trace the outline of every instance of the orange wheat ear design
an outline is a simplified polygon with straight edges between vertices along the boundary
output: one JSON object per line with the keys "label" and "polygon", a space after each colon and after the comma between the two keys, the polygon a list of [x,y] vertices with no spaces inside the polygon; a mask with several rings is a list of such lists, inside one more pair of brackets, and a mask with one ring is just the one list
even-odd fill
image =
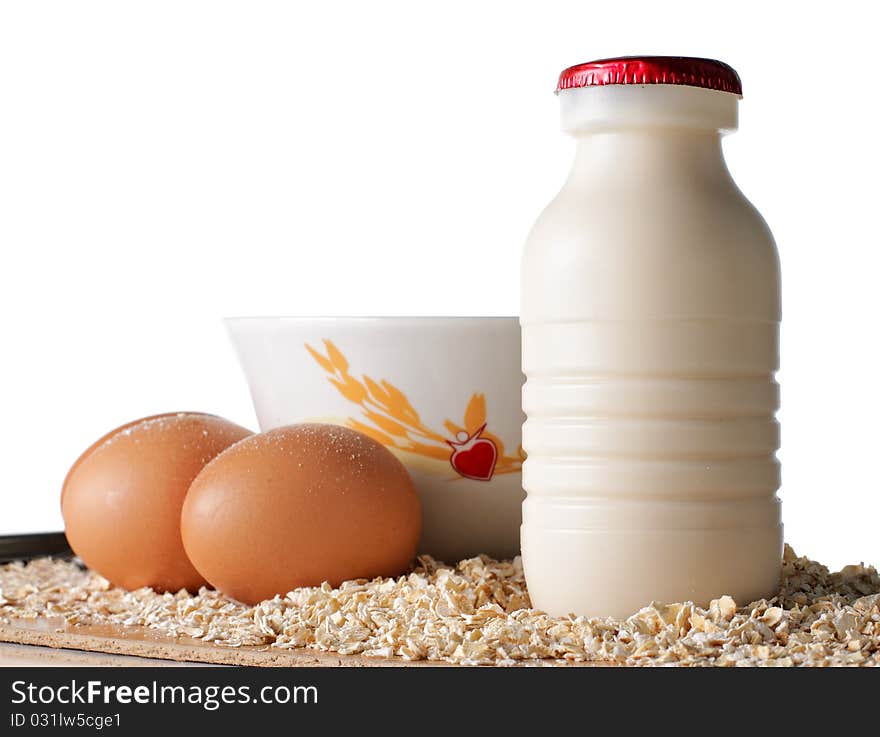
{"label": "orange wheat ear design", "polygon": [[[324,339],[325,355],[306,343],[305,348],[328,375],[328,380],[346,399],[360,406],[363,417],[370,425],[351,418],[347,421],[350,427],[369,436],[388,447],[444,461],[450,458],[449,438],[427,427],[404,393],[384,379],[377,382],[366,375],[360,380],[350,374],[348,361],[343,354],[330,340]],[[448,419],[444,423],[445,430],[455,439],[459,433],[474,434],[486,423],[486,403],[484,394],[473,394],[466,407],[462,427]],[[516,456],[505,456],[502,440],[485,430],[480,434],[494,443],[498,453],[495,474],[519,472],[525,456],[520,445]]]}

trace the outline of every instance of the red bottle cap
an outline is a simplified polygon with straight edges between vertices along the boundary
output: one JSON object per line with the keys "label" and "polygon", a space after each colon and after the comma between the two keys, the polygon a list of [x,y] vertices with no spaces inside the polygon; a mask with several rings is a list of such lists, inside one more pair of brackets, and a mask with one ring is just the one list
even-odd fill
{"label": "red bottle cap", "polygon": [[735,70],[725,63],[710,59],[687,57],[657,56],[635,56],[597,60],[569,67],[560,74],[557,91],[582,87],[612,85],[638,85],[659,84],[692,86],[742,95],[741,81]]}

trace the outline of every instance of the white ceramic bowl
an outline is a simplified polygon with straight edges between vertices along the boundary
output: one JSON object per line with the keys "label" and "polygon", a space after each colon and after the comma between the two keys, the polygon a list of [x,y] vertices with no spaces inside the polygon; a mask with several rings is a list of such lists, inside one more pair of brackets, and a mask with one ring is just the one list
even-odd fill
{"label": "white ceramic bowl", "polygon": [[519,324],[517,318],[289,318],[271,318],[234,318],[226,321],[248,381],[262,431],[309,420],[346,425],[372,436],[392,451],[409,469],[419,493],[424,517],[420,551],[451,563],[483,552],[499,558],[518,555],[522,500],[521,471],[522,384]]}

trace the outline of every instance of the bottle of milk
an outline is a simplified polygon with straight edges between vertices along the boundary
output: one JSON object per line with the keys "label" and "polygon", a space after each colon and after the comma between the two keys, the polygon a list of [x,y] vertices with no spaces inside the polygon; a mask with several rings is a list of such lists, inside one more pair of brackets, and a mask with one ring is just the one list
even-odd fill
{"label": "bottle of milk", "polygon": [[762,217],[737,188],[725,164],[720,137],[736,128],[741,86],[735,70],[718,61],[676,57],[638,57],[596,61],[564,70],[558,87],[563,129],[576,139],[575,160],[566,184],[537,220],[523,252],[521,316],[525,381],[523,443],[525,451],[522,557],[533,605],[553,615],[626,616],[651,602],[693,601],[703,605],[725,593],[743,604],[776,592],[782,549],[777,451],[779,442],[777,369],[780,308],[778,256],[772,236]]}

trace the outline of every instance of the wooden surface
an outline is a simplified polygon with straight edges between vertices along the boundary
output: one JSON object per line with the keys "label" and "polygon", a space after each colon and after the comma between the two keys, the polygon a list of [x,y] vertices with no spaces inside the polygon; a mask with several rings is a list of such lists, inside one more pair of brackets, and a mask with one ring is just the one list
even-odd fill
{"label": "wooden surface", "polygon": [[0,642],[0,668],[35,667],[170,667],[181,666],[199,668],[221,668],[225,666],[204,663],[180,662],[134,656],[118,655],[32,645],[23,645]]}
{"label": "wooden surface", "polygon": [[449,664],[423,661],[407,661],[402,659],[370,658],[357,655],[342,655],[304,648],[288,649],[261,647],[224,647],[186,637],[171,638],[145,628],[108,626],[68,625],[62,620],[40,619],[31,620],[21,619],[8,624],[0,622],[0,642],[156,659],[221,665],[338,667],[343,666],[355,667],[436,666]]}
{"label": "wooden surface", "polygon": [[[144,628],[111,626],[67,625],[63,620],[44,619],[22,619],[0,624],[0,642],[13,645],[0,645],[0,665],[107,665],[132,665],[132,657],[151,660],[140,664],[152,665],[159,661],[173,661],[177,664],[206,664],[275,667],[457,667],[451,664],[435,661],[409,661],[399,658],[379,658],[339,654],[304,648],[284,649],[264,646],[231,648],[207,643],[183,636],[172,638]],[[563,663],[547,660],[523,662],[522,665],[545,665],[584,666],[607,665],[600,663]],[[83,651],[93,654],[89,662],[69,662],[78,658],[72,651]]]}

